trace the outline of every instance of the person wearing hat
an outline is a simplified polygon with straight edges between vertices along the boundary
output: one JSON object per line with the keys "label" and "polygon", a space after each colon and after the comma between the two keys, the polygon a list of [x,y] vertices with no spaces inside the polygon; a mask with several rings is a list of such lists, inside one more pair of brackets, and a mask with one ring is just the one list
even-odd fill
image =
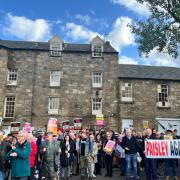
{"label": "person wearing hat", "polygon": [[47,132],[46,135],[46,139],[42,144],[40,148],[41,158],[42,173],[42,177],[45,177],[46,179],[47,180],[56,180],[57,175],[57,171],[60,165],[60,157],[59,152],[60,146],[58,142],[53,139],[53,133],[51,132]]}

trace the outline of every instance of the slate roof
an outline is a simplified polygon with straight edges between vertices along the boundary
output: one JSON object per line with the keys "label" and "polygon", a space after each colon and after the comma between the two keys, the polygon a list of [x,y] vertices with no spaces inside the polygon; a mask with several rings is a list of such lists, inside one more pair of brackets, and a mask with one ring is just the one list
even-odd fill
{"label": "slate roof", "polygon": [[154,66],[136,65],[119,64],[119,70],[118,75],[119,79],[139,79],[162,80],[169,80],[180,81],[180,68],[170,67]]}
{"label": "slate roof", "polygon": [[[14,41],[4,40],[0,40],[0,47],[8,48],[9,49],[26,50],[32,50],[49,51],[50,49],[50,44],[47,42],[40,42],[22,41]],[[64,46],[63,51],[76,52],[91,52],[91,44],[76,44],[64,43]],[[109,42],[105,42],[104,47],[104,52],[109,53],[118,53],[110,44]]]}

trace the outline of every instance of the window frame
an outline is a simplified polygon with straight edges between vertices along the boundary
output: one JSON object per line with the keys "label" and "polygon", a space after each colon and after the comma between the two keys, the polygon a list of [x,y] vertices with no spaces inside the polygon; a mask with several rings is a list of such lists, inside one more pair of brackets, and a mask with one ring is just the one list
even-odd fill
{"label": "window frame", "polygon": [[[62,75],[62,72],[57,70],[52,70],[52,71],[50,71],[50,87],[59,87],[60,86],[61,75]],[[59,75],[59,81],[55,81],[54,82],[52,81],[53,78],[52,77],[53,76],[52,73],[58,72]],[[54,75],[55,76],[55,75]]]}
{"label": "window frame", "polygon": [[[163,109],[163,107],[167,108],[165,107],[170,107],[169,98],[169,85],[164,83],[160,84],[158,84],[157,87],[157,97],[158,95],[157,100],[157,105],[158,107],[162,107]],[[161,87],[163,86],[166,86],[166,88]],[[166,90],[166,92],[162,92],[165,90]]]}
{"label": "window frame", "polygon": [[[12,86],[16,86],[17,85],[18,71],[17,69],[8,69],[7,76],[7,85]],[[14,81],[13,78],[15,78],[11,76],[15,76],[16,78]],[[10,79],[11,78],[13,79]]]}
{"label": "window frame", "polygon": [[[102,98],[92,98],[92,113],[93,115],[102,114]],[[100,109],[97,109],[99,103],[100,107]],[[101,100],[99,102],[96,100]],[[95,99],[96,102],[94,102]],[[94,107],[95,107],[95,108],[94,109]]]}
{"label": "window frame", "polygon": [[[124,102],[132,102],[133,100],[133,87],[131,86],[133,86],[132,82],[121,82],[121,101]],[[123,94],[123,91],[126,91],[124,92],[126,94],[124,95],[128,95],[127,94],[131,96],[126,96],[124,98]],[[126,87],[130,87],[128,85],[130,84],[131,85],[130,88],[131,89],[126,89]],[[123,85],[124,83],[124,87]],[[128,90],[128,93],[127,91]]]}
{"label": "window frame", "polygon": [[50,55],[55,57],[62,56],[62,43],[60,42],[51,42],[50,45]]}
{"label": "window frame", "polygon": [[[95,71],[97,72],[92,72],[92,87],[95,88],[101,88],[102,86],[102,76],[103,76],[102,72],[99,72]],[[98,80],[96,79],[100,80],[100,83],[94,81]],[[98,74],[100,75],[97,75]],[[99,76],[99,77],[98,78],[98,76]]]}
{"label": "window frame", "polygon": [[92,57],[103,57],[103,45],[101,44],[94,44],[92,48]]}
{"label": "window frame", "polygon": [[[60,98],[58,97],[49,97],[48,100],[48,114],[59,114],[60,100]],[[54,106],[50,103],[57,103],[57,108],[53,108],[52,110],[51,106]],[[57,99],[59,101],[56,102],[52,102],[51,100],[53,99]]]}
{"label": "window frame", "polygon": [[[7,96],[5,97],[4,110],[4,118],[7,118],[9,119],[12,118],[10,119],[14,118],[15,112],[16,97],[14,96]],[[12,116],[9,116],[5,115],[9,113],[10,115],[9,111],[8,113],[7,110],[8,109],[7,106],[8,106],[7,103],[8,102],[12,104],[9,104],[9,108],[12,108],[8,110],[8,111],[12,110],[10,111],[14,111],[12,113],[11,112]],[[14,101],[8,101],[8,98],[14,98]],[[12,107],[12,105],[13,106],[13,110]]]}

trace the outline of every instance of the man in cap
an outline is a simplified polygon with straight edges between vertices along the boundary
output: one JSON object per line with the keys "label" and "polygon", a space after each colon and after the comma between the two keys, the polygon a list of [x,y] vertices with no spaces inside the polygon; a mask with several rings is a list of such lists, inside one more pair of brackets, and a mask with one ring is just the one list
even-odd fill
{"label": "man in cap", "polygon": [[46,180],[56,180],[57,174],[56,172],[60,165],[60,152],[59,154],[60,147],[59,143],[57,141],[53,140],[53,133],[51,132],[47,132],[46,135],[46,139],[42,144],[40,148],[40,151],[42,155],[41,158],[42,156],[41,162],[42,160],[42,176],[46,178]]}

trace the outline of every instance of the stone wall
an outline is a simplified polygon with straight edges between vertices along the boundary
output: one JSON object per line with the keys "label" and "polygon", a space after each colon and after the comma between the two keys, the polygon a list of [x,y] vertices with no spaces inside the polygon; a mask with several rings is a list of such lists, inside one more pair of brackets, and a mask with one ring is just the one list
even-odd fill
{"label": "stone wall", "polygon": [[[180,114],[180,84],[179,82],[171,81],[148,80],[137,80],[133,79],[129,80],[124,79],[120,79],[119,82],[119,86],[120,86],[122,82],[132,82],[133,90],[133,101],[131,102],[120,102],[120,119],[133,119],[134,125],[138,131],[143,129],[143,120],[149,121],[149,127],[157,127],[157,124],[155,120],[157,118],[179,118]],[[157,99],[158,95],[157,90],[157,85],[159,84],[168,84],[169,86],[169,98],[171,106],[168,108],[164,108],[157,107]],[[120,93],[120,98],[121,96],[121,91]]]}
{"label": "stone wall", "polygon": [[[4,104],[5,96],[12,95],[16,96],[15,115],[16,120],[31,121],[35,127],[42,127],[47,124],[48,117],[56,117],[59,119],[67,118],[71,120],[75,117],[83,117],[85,126],[95,125],[95,116],[92,115],[92,98],[94,95],[96,89],[92,88],[92,71],[101,71],[103,74],[103,85],[101,89],[102,91],[102,108],[105,115],[110,112],[116,111],[117,107],[117,85],[118,59],[117,54],[108,54],[104,53],[104,58],[92,58],[91,53],[67,52],[62,52],[62,57],[51,57],[47,51],[32,51],[12,50],[10,51],[2,48],[0,51],[0,101],[0,113],[3,114],[4,110]],[[18,69],[18,75],[17,86],[6,86],[7,66],[12,65],[12,61],[14,66]],[[56,116],[48,115],[48,97],[60,97],[60,105],[59,114]],[[62,77],[60,81],[60,87],[50,87],[50,71],[57,70],[62,71]],[[116,127],[115,120],[114,118],[108,121],[112,126]],[[6,124],[13,119],[5,119]]]}

